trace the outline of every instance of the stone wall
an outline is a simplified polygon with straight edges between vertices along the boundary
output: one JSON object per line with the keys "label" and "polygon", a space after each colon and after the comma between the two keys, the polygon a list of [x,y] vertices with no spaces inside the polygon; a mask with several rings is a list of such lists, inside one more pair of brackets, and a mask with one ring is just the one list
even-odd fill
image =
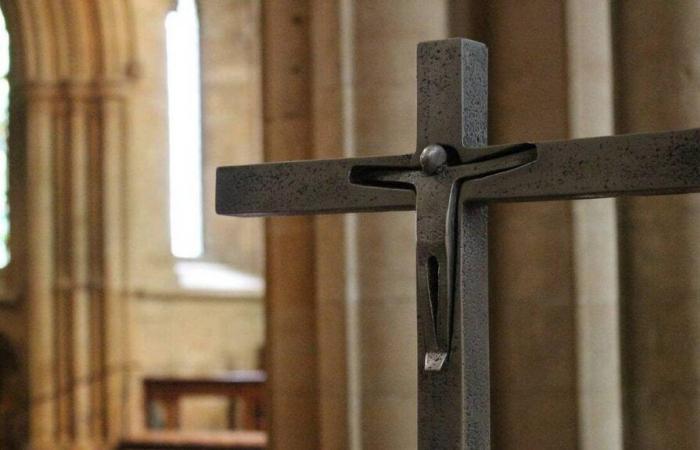
{"label": "stone wall", "polygon": [[[133,430],[141,429],[144,421],[140,391],[141,377],[148,375],[190,376],[215,374],[226,370],[259,368],[265,331],[262,292],[211,291],[185,288],[178,281],[175,269],[177,262],[170,252],[168,215],[168,132],[164,19],[174,2],[166,0],[135,2],[134,13],[138,31],[139,61],[139,76],[136,82],[131,130],[135,145],[130,150],[129,200],[130,204],[129,290],[132,307],[131,334],[132,359],[135,366],[132,379],[133,400],[130,422]],[[215,168],[220,165],[258,162],[262,160],[259,44],[259,2],[255,0],[236,1],[206,0],[199,3],[202,78],[205,251],[201,261],[212,262],[256,276],[262,276],[263,264],[262,223],[260,219],[242,219],[221,217],[214,214],[214,190]],[[225,423],[225,404],[220,400],[196,399],[183,402],[183,428],[217,428]]]}
{"label": "stone wall", "polygon": [[[145,375],[167,376],[205,376],[237,369],[260,368],[260,356],[264,342],[264,328],[261,298],[236,298],[199,295],[189,295],[185,293],[163,298],[145,296],[139,299],[134,312],[133,356],[138,363],[141,373]],[[193,399],[184,401],[182,407],[182,427],[187,428],[212,429],[226,427],[226,404],[219,399]]]}

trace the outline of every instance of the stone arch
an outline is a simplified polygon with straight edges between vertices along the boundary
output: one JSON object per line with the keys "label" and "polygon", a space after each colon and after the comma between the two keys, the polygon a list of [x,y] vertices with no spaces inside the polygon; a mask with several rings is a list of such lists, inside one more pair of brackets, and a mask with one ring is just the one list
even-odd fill
{"label": "stone arch", "polygon": [[83,0],[60,1],[54,0],[39,0],[30,2],[19,0],[0,0],[0,7],[7,18],[8,26],[13,42],[13,75],[21,83],[97,81],[112,81],[128,77],[135,56],[134,41],[134,26],[129,2],[121,0],[102,0],[98,2]]}
{"label": "stone arch", "polygon": [[125,163],[123,156],[128,135],[126,115],[135,57],[132,17],[129,0],[0,0],[10,31],[12,56],[11,79],[12,90],[10,146],[21,162],[11,165],[11,172],[17,170],[23,175],[10,179],[11,189],[22,194],[13,211],[13,222],[18,219],[22,244],[17,271],[23,275],[16,280],[27,337],[26,349],[29,398],[29,444],[32,449],[54,449],[57,442],[93,449],[113,443],[124,433],[128,398],[127,303],[124,298],[124,196],[121,179]]}

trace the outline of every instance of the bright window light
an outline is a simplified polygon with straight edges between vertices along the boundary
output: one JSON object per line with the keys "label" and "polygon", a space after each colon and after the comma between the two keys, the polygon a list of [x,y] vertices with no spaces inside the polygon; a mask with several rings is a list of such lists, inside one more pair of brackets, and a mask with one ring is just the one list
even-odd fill
{"label": "bright window light", "polygon": [[201,103],[199,27],[195,0],[179,0],[175,11],[168,13],[166,20],[169,131],[170,163],[170,216],[171,250],[174,256],[182,258],[197,258],[203,254],[202,181]]}
{"label": "bright window light", "polygon": [[202,261],[178,261],[175,266],[175,270],[179,281],[182,286],[188,289],[207,291],[234,292],[244,295],[259,296],[264,292],[264,283],[261,277],[239,271],[221,264]]}
{"label": "bright window light", "polygon": [[9,236],[10,232],[9,185],[8,181],[9,177],[8,154],[8,134],[10,89],[8,80],[10,63],[9,35],[7,31],[4,17],[0,12],[0,268],[6,267],[10,261]]}

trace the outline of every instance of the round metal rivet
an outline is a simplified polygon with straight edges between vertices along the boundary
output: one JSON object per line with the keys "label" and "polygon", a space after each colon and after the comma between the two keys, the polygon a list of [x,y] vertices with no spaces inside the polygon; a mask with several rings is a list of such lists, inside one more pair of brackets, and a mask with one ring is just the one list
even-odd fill
{"label": "round metal rivet", "polygon": [[425,147],[422,151],[420,157],[420,162],[423,173],[431,175],[437,172],[440,167],[444,166],[447,162],[447,152],[444,147],[437,144],[432,144]]}

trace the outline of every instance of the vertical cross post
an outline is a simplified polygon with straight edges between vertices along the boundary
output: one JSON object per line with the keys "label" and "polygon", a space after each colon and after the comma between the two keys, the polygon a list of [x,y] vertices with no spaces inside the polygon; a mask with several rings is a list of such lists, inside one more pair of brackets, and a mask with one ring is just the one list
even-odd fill
{"label": "vertical cross post", "polygon": [[[449,358],[442,370],[430,371],[425,369],[425,360],[428,324],[432,324],[431,311],[426,298],[419,298],[418,311],[418,449],[445,449],[462,448],[471,450],[490,448],[490,409],[488,297],[487,220],[487,206],[474,203],[459,205],[458,219],[457,262],[453,317]],[[487,49],[483,44],[463,39],[450,39],[423,43],[418,46],[418,123],[417,149],[422,149],[433,143],[453,148],[486,146],[487,133]],[[422,230],[420,214],[418,214],[418,229]],[[424,273],[419,266],[418,275]]]}

